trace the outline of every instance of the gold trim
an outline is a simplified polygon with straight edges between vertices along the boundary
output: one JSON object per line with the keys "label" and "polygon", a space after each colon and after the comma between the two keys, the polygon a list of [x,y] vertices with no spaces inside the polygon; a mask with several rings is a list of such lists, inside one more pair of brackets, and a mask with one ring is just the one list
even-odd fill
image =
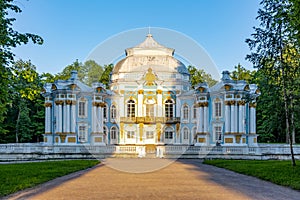
{"label": "gold trim", "polygon": [[52,107],[52,103],[48,102],[47,102],[43,105],[46,107]]}
{"label": "gold trim", "polygon": [[[142,90],[138,90],[138,94],[143,94],[144,92],[144,90],[140,89]],[[148,93],[149,93],[149,92],[148,91]]]}
{"label": "gold trim", "polygon": [[56,100],[55,103],[57,105],[63,105],[64,103],[64,101],[62,100]]}
{"label": "gold trim", "polygon": [[245,101],[238,101],[238,105],[240,106],[244,106],[245,105]]}
{"label": "gold trim", "polygon": [[252,108],[256,108],[256,103],[249,103],[249,107]]}
{"label": "gold trim", "polygon": [[158,94],[162,94],[162,90],[159,89],[155,92]]}

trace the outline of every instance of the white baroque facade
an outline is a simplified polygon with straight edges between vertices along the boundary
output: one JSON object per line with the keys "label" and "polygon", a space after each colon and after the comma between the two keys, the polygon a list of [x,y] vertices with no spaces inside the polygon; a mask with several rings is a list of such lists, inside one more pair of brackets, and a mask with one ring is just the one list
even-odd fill
{"label": "white baroque facade", "polygon": [[205,82],[198,85],[192,90],[190,83],[190,75],[185,65],[174,57],[174,49],[165,47],[157,43],[149,33],[144,41],[135,47],[126,49],[126,57],[116,64],[111,75],[110,90],[105,89],[104,85],[100,83],[95,83],[90,87],[80,82],[77,77],[77,72],[73,71],[70,79],[66,81],[59,80],[45,85],[45,126],[44,143],[49,144],[60,144],[69,145],[81,143],[95,145],[181,145],[212,146],[216,145],[257,146],[255,98],[260,95],[257,86],[253,84],[248,85],[245,81],[232,81],[228,71],[224,71],[220,82],[210,88]]}

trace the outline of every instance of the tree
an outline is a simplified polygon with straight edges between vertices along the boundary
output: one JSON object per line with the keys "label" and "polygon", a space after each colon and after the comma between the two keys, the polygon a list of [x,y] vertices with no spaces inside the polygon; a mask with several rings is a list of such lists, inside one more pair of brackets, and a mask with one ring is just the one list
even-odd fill
{"label": "tree", "polygon": [[102,84],[106,85],[107,89],[109,86],[110,80],[110,76],[114,66],[113,64],[108,64],[110,65],[104,65],[104,72],[103,72],[101,77],[100,78],[99,82],[104,83]]}
{"label": "tree", "polygon": [[[11,70],[10,85],[12,93],[11,94],[11,104],[12,105],[8,106],[7,116],[5,120],[5,127],[8,132],[5,137],[6,141],[13,142],[32,142],[34,135],[36,140],[40,137],[43,132],[40,131],[40,129],[44,129],[44,107],[43,105],[44,101],[41,95],[42,87],[42,83],[41,78],[36,71],[36,67],[29,61],[18,60],[10,69]],[[12,135],[16,135],[14,141]],[[5,143],[5,140],[1,141]]]}
{"label": "tree", "polygon": [[292,19],[290,14],[292,9],[293,4],[289,1],[283,0],[262,0],[261,4],[263,8],[259,9],[257,19],[261,22],[259,27],[254,28],[255,33],[252,34],[253,39],[247,39],[246,41],[252,51],[246,58],[253,63],[254,67],[267,78],[277,80],[279,93],[278,93],[282,100],[284,108],[284,114],[286,137],[290,145],[292,160],[292,166],[296,165],[294,157],[292,136],[291,131],[293,128],[294,104],[295,102],[293,98],[295,95],[295,91],[299,91],[299,85],[293,85],[296,81],[297,76],[295,76],[299,70],[299,65],[296,67],[292,67],[293,63],[287,58],[291,58],[293,53],[297,55],[299,54],[299,45],[297,48],[296,37],[296,30],[291,23]]}
{"label": "tree", "polygon": [[7,106],[11,103],[10,99],[9,80],[10,74],[10,70],[6,67],[13,62],[14,56],[11,50],[15,47],[19,45],[28,43],[30,41],[34,42],[32,43],[42,44],[43,40],[40,36],[28,33],[23,33],[25,34],[20,33],[13,29],[13,23],[15,20],[15,18],[8,18],[8,13],[10,12],[19,13],[23,11],[17,6],[13,4],[13,0],[0,0],[0,43],[0,72],[1,70],[0,77],[0,133],[8,132],[4,128],[3,119],[4,121],[7,111]]}
{"label": "tree", "polygon": [[241,66],[240,62],[238,65],[234,67],[235,70],[230,73],[231,78],[234,80],[244,80],[248,83],[251,83],[253,77],[255,73],[255,71],[252,71],[248,70]]}
{"label": "tree", "polygon": [[83,64],[77,60],[75,62],[70,65],[69,65],[63,69],[63,71],[54,76],[54,80],[65,80],[69,79],[71,75],[71,71],[75,70],[76,71],[78,72],[78,79],[82,82],[89,86],[91,86],[93,82],[98,82],[101,77],[103,72],[103,68],[93,60],[89,60],[87,61]]}
{"label": "tree", "polygon": [[197,69],[196,67],[192,66],[188,66],[188,70],[191,76],[190,79],[192,87],[193,87],[199,83],[207,82],[210,87],[216,84],[217,82],[217,81],[213,79],[211,75],[207,73],[202,69]]}

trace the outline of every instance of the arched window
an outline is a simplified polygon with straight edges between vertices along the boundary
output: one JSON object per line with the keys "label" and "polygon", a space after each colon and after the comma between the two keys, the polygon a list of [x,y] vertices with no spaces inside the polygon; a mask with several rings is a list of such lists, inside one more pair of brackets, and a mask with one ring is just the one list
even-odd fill
{"label": "arched window", "polygon": [[114,127],[112,127],[110,133],[111,131],[111,139],[114,140],[117,138],[117,129],[114,125]]}
{"label": "arched window", "polygon": [[133,100],[129,100],[127,103],[127,117],[135,117],[135,102]]}
{"label": "arched window", "polygon": [[169,127],[165,129],[165,139],[173,139],[173,129]]}
{"label": "arched window", "polygon": [[111,107],[111,119],[116,119],[117,112],[116,107],[117,106],[113,105]]}
{"label": "arched window", "polygon": [[169,118],[174,117],[173,107],[174,105],[172,100],[166,100],[165,103],[165,117]]}
{"label": "arched window", "polygon": [[193,109],[193,119],[196,119],[197,117],[197,108],[194,104]]}
{"label": "arched window", "polygon": [[183,139],[185,140],[189,139],[189,134],[188,136],[189,132],[189,131],[187,127],[186,126],[183,130]]}
{"label": "arched window", "polygon": [[188,106],[186,105],[184,105],[183,108],[183,118],[184,120],[188,120],[189,110]]}

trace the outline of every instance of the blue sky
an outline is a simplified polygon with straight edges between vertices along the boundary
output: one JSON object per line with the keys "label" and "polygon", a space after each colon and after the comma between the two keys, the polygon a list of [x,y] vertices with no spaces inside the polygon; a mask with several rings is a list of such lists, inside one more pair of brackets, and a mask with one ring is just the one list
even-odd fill
{"label": "blue sky", "polygon": [[[14,24],[15,29],[21,32],[28,32],[37,34],[43,37],[45,42],[42,46],[30,44],[24,45],[15,49],[16,59],[31,60],[33,64],[37,66],[38,72],[43,72],[58,73],[66,66],[72,63],[77,59],[83,62],[94,48],[100,43],[108,38],[121,32],[133,29],[151,26],[171,29],[182,33],[192,38],[206,50],[213,60],[220,72],[225,69],[229,70],[233,70],[234,66],[240,63],[247,68],[252,69],[252,64],[244,59],[246,55],[250,51],[245,41],[253,32],[253,26],[257,26],[258,22],[255,19],[259,6],[259,0],[163,0],[150,0],[146,1],[138,0],[108,0],[104,1],[98,0],[91,0],[87,1],[81,0],[19,0],[15,3],[24,11],[20,14],[13,15],[18,19]],[[143,35],[141,38],[137,39],[136,44],[140,43],[144,39]],[[159,41],[162,45],[165,42]]]}

